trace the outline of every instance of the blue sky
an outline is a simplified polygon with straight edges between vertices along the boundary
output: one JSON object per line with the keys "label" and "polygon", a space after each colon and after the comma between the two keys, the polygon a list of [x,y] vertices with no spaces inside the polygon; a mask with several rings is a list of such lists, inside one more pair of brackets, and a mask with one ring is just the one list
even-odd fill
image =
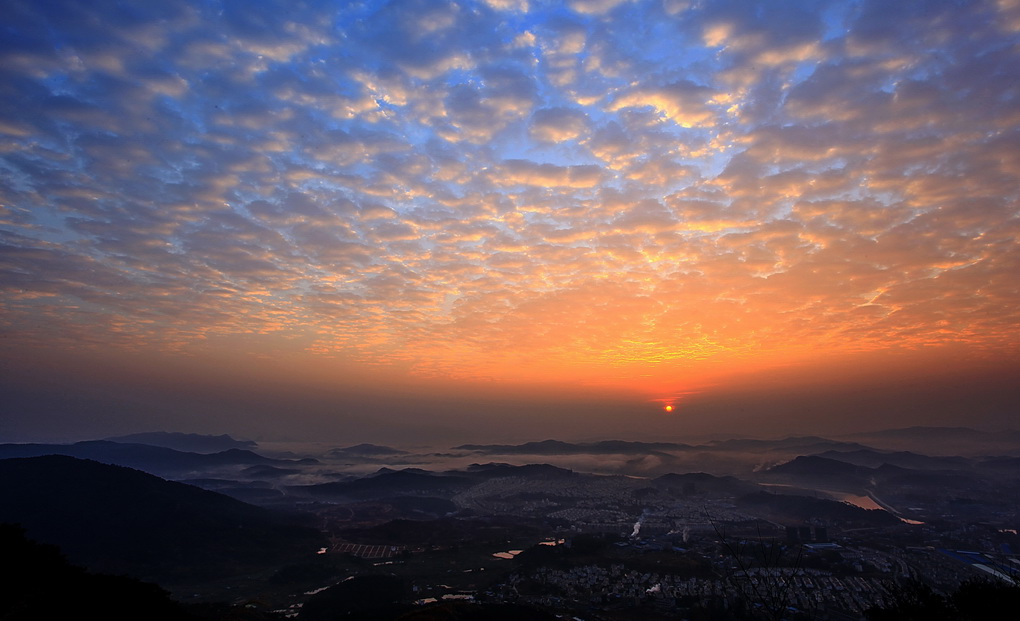
{"label": "blue sky", "polygon": [[[582,393],[637,408],[683,402],[695,422],[698,402],[733,395],[732,387],[823,384],[841,389],[865,367],[884,377],[935,377],[952,364],[1001,372],[1017,362],[1020,135],[1020,4],[1014,0],[955,2],[582,1],[170,2],[6,2],[0,43],[0,326],[19,404],[50,380],[70,386],[82,366],[108,365],[110,378],[126,368],[179,369],[204,377],[228,366],[255,384],[278,382],[280,395],[314,386],[338,398],[354,389],[386,395],[395,385],[417,397],[364,416],[400,419],[453,409],[458,395],[533,393],[532,407],[555,412]],[[108,421],[82,429],[136,430],[154,422],[122,402]],[[32,420],[70,421],[38,412],[8,416],[10,425],[31,434]],[[1002,398],[976,407],[988,421],[1003,421]],[[251,423],[241,415],[224,415],[209,430]]]}

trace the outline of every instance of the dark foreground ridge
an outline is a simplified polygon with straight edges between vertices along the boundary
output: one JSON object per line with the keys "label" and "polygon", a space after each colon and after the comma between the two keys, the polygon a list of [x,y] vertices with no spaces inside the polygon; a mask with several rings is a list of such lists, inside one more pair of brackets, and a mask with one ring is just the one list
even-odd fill
{"label": "dark foreground ridge", "polygon": [[4,578],[0,583],[0,619],[7,621],[36,621],[42,619],[102,619],[106,621],[134,621],[140,619],[156,621],[187,621],[197,619],[169,597],[168,593],[157,586],[127,577],[95,574],[68,563],[55,546],[45,545],[27,539],[22,528],[12,524],[0,524],[0,548],[3,552]]}
{"label": "dark foreground ridge", "polygon": [[316,530],[291,523],[270,511],[222,495],[127,468],[63,456],[51,456],[0,460],[0,522],[21,523],[31,538],[60,546],[72,561],[97,571],[119,574],[125,573],[168,584],[213,578],[307,554],[322,544],[322,537]]}

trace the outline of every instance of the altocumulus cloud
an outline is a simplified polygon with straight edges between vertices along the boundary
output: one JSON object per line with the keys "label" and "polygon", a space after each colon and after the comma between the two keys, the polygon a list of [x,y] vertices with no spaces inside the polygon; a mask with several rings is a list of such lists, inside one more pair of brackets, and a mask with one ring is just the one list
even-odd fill
{"label": "altocumulus cloud", "polygon": [[312,360],[330,357],[445,377],[524,379],[562,375],[565,381],[636,381],[652,368],[689,369],[713,359],[767,360],[789,351],[907,349],[959,344],[993,353],[1017,354],[1020,157],[1020,4],[1011,1],[663,2],[617,0],[445,2],[38,2],[9,0],[0,47],[0,322],[8,345],[201,351],[213,336],[250,336],[263,355],[286,340]]}

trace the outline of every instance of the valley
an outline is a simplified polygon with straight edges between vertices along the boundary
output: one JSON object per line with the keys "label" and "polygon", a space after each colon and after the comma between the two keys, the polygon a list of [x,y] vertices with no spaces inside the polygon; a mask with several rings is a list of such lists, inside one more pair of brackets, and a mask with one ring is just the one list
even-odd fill
{"label": "valley", "polygon": [[[176,437],[178,448],[112,440],[64,445],[0,445],[1,521],[22,524],[30,538],[60,546],[71,561],[98,572],[124,573],[162,585],[180,603],[224,602],[250,614],[302,618],[410,618],[438,606],[523,606],[533,614],[592,619],[642,618],[758,618],[781,605],[788,618],[864,618],[867,610],[891,605],[905,585],[920,584],[945,595],[978,578],[1009,587],[1015,584],[1020,466],[1015,450],[983,455],[980,443],[957,455],[931,455],[815,438],[691,445],[634,442],[581,445],[548,442],[517,446],[466,446],[441,451],[366,445],[301,453],[202,444],[206,453],[187,451]],[[701,456],[708,471],[660,471]],[[365,580],[374,585],[323,608],[340,591]],[[650,455],[661,465],[649,469]]]}

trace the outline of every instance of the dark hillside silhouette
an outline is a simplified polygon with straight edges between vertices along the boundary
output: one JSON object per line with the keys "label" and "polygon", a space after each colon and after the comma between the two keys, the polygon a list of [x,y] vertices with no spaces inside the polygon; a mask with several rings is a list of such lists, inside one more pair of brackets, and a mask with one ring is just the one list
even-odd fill
{"label": "dark hillside silhouette", "polygon": [[222,495],[180,483],[166,481],[140,471],[62,456],[43,457],[0,460],[0,522],[21,523],[32,538],[59,546],[72,561],[98,571],[128,574],[167,583],[229,574],[246,567],[313,554],[322,541],[317,530],[287,523],[283,517]]}
{"label": "dark hillside silhouette", "polygon": [[157,586],[127,577],[93,574],[68,563],[55,546],[40,544],[26,538],[22,527],[11,524],[0,524],[0,548],[3,552],[4,578],[0,582],[0,619],[7,621],[35,621],[41,619],[102,619],[106,621],[133,621],[140,619],[155,621],[183,621],[197,619],[170,599],[168,593]]}

